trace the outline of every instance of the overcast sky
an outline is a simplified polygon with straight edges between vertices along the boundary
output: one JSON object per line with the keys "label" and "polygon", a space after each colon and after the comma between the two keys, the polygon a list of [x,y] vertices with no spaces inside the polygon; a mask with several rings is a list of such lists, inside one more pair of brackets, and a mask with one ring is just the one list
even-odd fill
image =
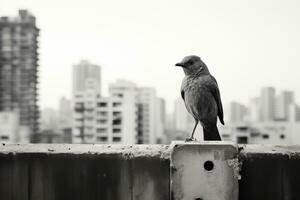
{"label": "overcast sky", "polygon": [[249,98],[258,95],[260,88],[264,86],[273,86],[279,89],[295,90],[299,101],[300,87],[300,61],[299,57],[300,49],[300,1],[294,0],[225,0],[147,0],[122,0],[116,1],[84,0],[0,0],[0,16],[7,15],[12,16],[17,15],[17,9],[27,9],[37,17],[37,25],[41,29],[40,42],[40,107],[57,107],[59,98],[64,95],[70,97],[71,93],[71,73],[72,65],[77,63],[82,59],[87,59],[102,66],[102,90],[106,95],[108,84],[119,78],[131,80],[142,86],[156,87],[158,95],[166,99],[170,110],[173,106],[174,99],[179,96],[179,90],[183,74],[181,69],[174,67],[175,63],[179,61],[186,55],[195,54],[200,56],[208,66],[212,74],[217,78],[224,103],[234,100],[247,103]]}

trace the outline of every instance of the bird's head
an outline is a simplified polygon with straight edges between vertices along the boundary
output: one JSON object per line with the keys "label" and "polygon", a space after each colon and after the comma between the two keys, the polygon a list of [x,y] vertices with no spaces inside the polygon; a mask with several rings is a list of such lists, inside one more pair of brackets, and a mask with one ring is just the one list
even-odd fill
{"label": "bird's head", "polygon": [[175,64],[175,66],[178,66],[183,68],[185,75],[191,75],[195,74],[204,75],[209,74],[209,71],[207,67],[204,62],[200,59],[200,57],[193,55],[189,56],[184,57],[182,61],[178,63]]}

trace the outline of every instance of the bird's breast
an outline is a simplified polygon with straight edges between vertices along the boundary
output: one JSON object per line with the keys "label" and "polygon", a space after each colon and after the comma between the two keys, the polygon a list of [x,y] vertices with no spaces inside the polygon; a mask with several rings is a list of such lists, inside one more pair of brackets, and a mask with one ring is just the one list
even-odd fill
{"label": "bird's breast", "polygon": [[183,88],[185,91],[186,92],[196,92],[203,87],[202,80],[198,78],[199,79],[195,78],[188,78],[187,80],[186,78],[185,85],[184,84]]}
{"label": "bird's breast", "polygon": [[184,90],[185,98],[185,102],[187,109],[194,117],[198,119],[209,118],[216,115],[216,103],[212,95],[207,86],[207,81],[204,79],[189,79],[191,80],[186,80],[186,82],[183,89]]}

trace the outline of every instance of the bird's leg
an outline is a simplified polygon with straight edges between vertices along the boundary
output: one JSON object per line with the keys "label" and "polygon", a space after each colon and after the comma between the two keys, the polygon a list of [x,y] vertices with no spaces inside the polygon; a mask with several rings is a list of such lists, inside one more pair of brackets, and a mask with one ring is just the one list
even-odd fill
{"label": "bird's leg", "polygon": [[198,124],[198,120],[195,120],[195,125],[193,129],[192,134],[190,138],[186,138],[185,142],[186,140],[186,142],[190,141],[194,141],[195,140],[194,137],[194,133]]}

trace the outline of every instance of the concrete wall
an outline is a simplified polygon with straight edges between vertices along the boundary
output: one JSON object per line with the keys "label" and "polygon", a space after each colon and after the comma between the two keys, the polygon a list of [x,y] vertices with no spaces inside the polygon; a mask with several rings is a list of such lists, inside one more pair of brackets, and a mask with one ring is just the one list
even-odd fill
{"label": "concrete wall", "polygon": [[169,199],[178,200],[249,200],[281,200],[300,199],[299,185],[300,181],[300,146],[281,147],[277,146],[264,146],[256,145],[238,146],[234,144],[222,142],[189,143],[177,142],[170,145],[136,145],[132,146],[116,145],[86,145],[40,144],[36,145],[30,144],[24,145],[0,144],[0,199],[19,200],[64,200],[69,199],[100,200],[165,200]]}
{"label": "concrete wall", "polygon": [[300,146],[279,146],[245,145],[239,147],[240,153],[239,152],[241,168],[241,179],[239,185],[239,199],[244,200],[295,200],[300,199]]}
{"label": "concrete wall", "polygon": [[164,200],[169,198],[169,159],[162,153],[168,146],[136,146],[132,147],[128,146],[76,145],[6,145],[0,147],[0,199],[7,200],[88,200],[96,199],[107,200],[116,200],[120,199],[125,200],[139,199],[154,200]]}

